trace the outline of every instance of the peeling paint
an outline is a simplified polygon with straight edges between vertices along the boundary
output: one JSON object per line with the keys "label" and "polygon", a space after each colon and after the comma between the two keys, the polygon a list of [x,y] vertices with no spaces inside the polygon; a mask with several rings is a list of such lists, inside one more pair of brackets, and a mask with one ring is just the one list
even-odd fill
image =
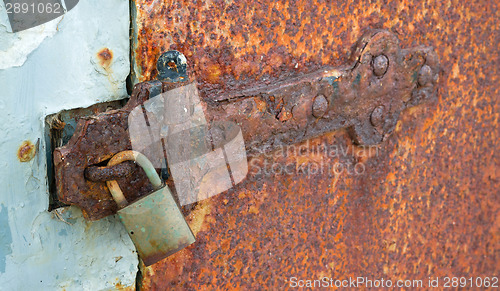
{"label": "peeling paint", "polygon": [[[22,66],[26,61],[29,55],[40,46],[45,39],[54,36],[57,32],[57,27],[60,17],[44,24],[30,29],[15,33],[9,32],[10,25],[5,24],[2,18],[0,25],[0,70],[9,68]],[[0,5],[0,11],[3,11],[3,1]]]}
{"label": "peeling paint", "polygon": [[11,254],[12,250],[11,246],[12,242],[11,230],[9,225],[8,214],[7,208],[2,204],[0,211],[0,273],[4,273],[6,268],[6,259],[7,255]]}

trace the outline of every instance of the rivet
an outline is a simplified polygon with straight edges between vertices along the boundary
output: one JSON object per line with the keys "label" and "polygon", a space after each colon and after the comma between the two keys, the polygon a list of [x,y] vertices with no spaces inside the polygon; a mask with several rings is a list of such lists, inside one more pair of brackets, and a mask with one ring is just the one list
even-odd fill
{"label": "rivet", "polygon": [[373,65],[372,63],[373,69],[373,71],[376,76],[381,76],[385,74],[388,68],[389,62],[388,58],[384,55],[379,55],[373,59]]}
{"label": "rivet", "polygon": [[384,106],[381,105],[381,106],[376,107],[373,111],[370,118],[371,124],[376,127],[382,127],[384,123]]}
{"label": "rivet", "polygon": [[420,86],[425,86],[429,84],[431,82],[432,78],[432,69],[427,65],[423,65],[425,66],[422,66],[419,72],[418,78],[418,82]]}
{"label": "rivet", "polygon": [[317,96],[316,96],[313,102],[312,108],[313,114],[314,117],[319,118],[323,116],[326,112],[328,108],[328,102],[325,97],[324,95],[319,95]]}

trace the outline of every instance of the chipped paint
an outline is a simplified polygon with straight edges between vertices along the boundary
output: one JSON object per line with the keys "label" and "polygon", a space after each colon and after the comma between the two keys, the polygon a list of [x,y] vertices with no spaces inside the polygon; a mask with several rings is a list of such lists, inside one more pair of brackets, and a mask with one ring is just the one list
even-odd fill
{"label": "chipped paint", "polygon": [[[60,17],[39,26],[34,27],[30,29],[15,33],[11,33],[10,26],[8,22],[8,18],[0,17],[0,70],[9,68],[22,66],[26,61],[29,55],[40,46],[45,39],[53,37],[57,32],[57,26],[60,20]],[[0,4],[0,8],[1,14],[6,16],[4,3],[3,0]]]}

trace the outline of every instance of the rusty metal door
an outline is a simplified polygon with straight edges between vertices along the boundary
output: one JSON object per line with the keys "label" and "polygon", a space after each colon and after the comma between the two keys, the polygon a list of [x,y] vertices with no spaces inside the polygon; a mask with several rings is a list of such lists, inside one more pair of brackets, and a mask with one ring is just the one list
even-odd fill
{"label": "rusty metal door", "polygon": [[[420,45],[433,46],[441,62],[435,101],[403,111],[392,135],[368,153],[355,146],[346,131],[340,130],[297,144],[302,150],[278,154],[254,155],[249,161],[250,173],[245,182],[226,192],[201,202],[186,212],[188,221],[197,238],[197,243],[153,266],[142,269],[139,285],[145,290],[163,290],[167,288],[204,289],[222,289],[289,288],[301,280],[364,278],[375,280],[423,280],[425,287],[430,278],[480,278],[499,276],[499,217],[500,206],[499,149],[499,45],[500,39],[498,1],[485,0],[472,3],[458,0],[393,2],[385,1],[154,1],[136,0],[133,4],[133,76],[136,82],[153,79],[156,75],[155,62],[162,52],[174,49],[186,55],[189,67],[197,79],[201,97],[206,103],[227,92],[274,83],[315,71],[327,65],[337,66],[347,62],[352,47],[366,29],[385,29],[395,34],[404,48]],[[316,151],[320,144],[338,150],[332,154]],[[286,173],[266,165],[292,165]],[[337,166],[336,171],[321,171],[324,164]]]}

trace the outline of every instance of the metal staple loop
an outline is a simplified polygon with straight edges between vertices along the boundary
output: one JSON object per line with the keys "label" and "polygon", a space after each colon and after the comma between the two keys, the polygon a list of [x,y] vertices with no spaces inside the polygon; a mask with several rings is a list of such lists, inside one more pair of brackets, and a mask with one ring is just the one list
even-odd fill
{"label": "metal staple loop", "polygon": [[112,166],[98,166],[94,165],[86,168],[84,174],[86,179],[90,181],[97,182],[102,182],[119,179],[128,176],[134,172],[134,167],[132,161],[128,161]]}

